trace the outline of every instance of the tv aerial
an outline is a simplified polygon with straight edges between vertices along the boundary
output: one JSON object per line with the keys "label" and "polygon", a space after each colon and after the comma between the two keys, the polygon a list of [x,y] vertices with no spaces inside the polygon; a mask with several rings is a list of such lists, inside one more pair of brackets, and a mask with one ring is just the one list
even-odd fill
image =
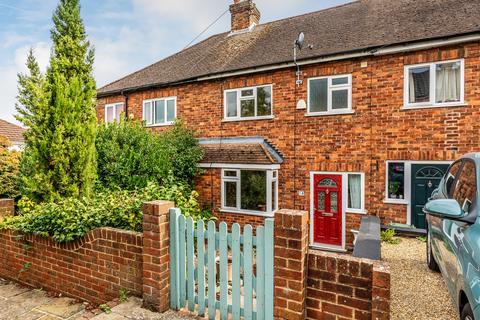
{"label": "tv aerial", "polygon": [[[305,42],[305,34],[302,32],[300,32],[297,38],[294,43],[294,62],[297,68],[296,74],[297,76],[296,85],[299,86],[303,84],[303,80],[299,79],[302,74],[301,70],[300,72],[300,67],[297,62],[297,56],[298,52],[302,50],[304,46]],[[313,49],[313,45],[309,44],[311,45],[308,45],[308,48]]]}

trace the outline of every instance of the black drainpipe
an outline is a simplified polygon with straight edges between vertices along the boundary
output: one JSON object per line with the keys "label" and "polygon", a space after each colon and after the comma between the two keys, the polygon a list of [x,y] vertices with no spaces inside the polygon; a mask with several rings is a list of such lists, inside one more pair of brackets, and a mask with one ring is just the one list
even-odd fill
{"label": "black drainpipe", "polygon": [[125,113],[125,118],[128,119],[128,98],[129,98],[127,94],[123,93],[125,92],[123,91],[122,90],[121,95],[124,97],[125,101],[124,103],[125,107],[124,109]]}

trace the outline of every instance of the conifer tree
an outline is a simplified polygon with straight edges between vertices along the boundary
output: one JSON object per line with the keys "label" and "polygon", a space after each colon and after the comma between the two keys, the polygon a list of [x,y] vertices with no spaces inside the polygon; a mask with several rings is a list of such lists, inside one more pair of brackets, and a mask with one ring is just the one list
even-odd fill
{"label": "conifer tree", "polygon": [[26,133],[26,147],[22,160],[21,173],[22,191],[36,201],[54,201],[62,197],[90,196],[96,176],[96,153],[95,146],[96,124],[95,99],[96,91],[93,70],[94,53],[86,37],[86,32],[81,18],[79,0],[61,0],[53,15],[54,26],[50,33],[53,43],[49,65],[45,76],[41,74],[32,52],[30,52],[27,62],[29,73],[25,75],[19,75],[18,118],[28,129]]}

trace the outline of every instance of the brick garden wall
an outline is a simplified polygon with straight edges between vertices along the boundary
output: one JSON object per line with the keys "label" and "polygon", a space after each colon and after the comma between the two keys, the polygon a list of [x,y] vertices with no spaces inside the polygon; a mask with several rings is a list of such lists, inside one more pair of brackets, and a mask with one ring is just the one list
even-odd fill
{"label": "brick garden wall", "polygon": [[0,199],[0,219],[4,218],[2,217],[10,216],[14,215],[14,200],[12,199]]}
{"label": "brick garden wall", "polygon": [[99,304],[118,298],[119,290],[124,289],[134,295],[141,296],[143,276],[142,258],[143,234],[107,228],[92,230],[82,239],[66,244],[59,244],[50,239],[31,235],[23,235],[10,231],[0,231],[0,277],[14,280],[33,287],[40,288]]}
{"label": "brick garden wall", "polygon": [[308,319],[337,319],[336,317],[343,319],[389,319],[390,274],[385,264],[365,259],[360,259],[345,255],[323,252],[316,250],[310,250],[308,260],[307,300],[306,298],[307,314]]}

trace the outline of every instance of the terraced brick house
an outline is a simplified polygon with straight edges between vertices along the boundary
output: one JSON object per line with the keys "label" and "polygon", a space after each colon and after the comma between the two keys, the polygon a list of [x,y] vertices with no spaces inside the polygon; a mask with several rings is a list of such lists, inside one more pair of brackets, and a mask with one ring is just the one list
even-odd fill
{"label": "terraced brick house", "polygon": [[[236,0],[231,5],[231,30],[211,37],[176,54],[103,87],[98,92],[98,118],[102,121],[115,121],[122,112],[141,120],[152,130],[165,130],[178,117],[195,131],[206,154],[202,163],[205,173],[198,181],[198,190],[204,203],[212,206],[216,214],[226,221],[258,224],[281,208],[308,210],[311,214],[311,242],[315,247],[342,251],[349,247],[354,239],[351,230],[357,229],[363,215],[378,215],[384,224],[395,222],[425,228],[425,220],[421,208],[451,162],[463,153],[479,150],[480,114],[480,2],[463,0],[362,0],[329,9],[267,23],[260,23],[260,12],[252,0]],[[298,54],[296,65],[293,60],[294,43],[300,31],[305,34],[305,46]]]}

